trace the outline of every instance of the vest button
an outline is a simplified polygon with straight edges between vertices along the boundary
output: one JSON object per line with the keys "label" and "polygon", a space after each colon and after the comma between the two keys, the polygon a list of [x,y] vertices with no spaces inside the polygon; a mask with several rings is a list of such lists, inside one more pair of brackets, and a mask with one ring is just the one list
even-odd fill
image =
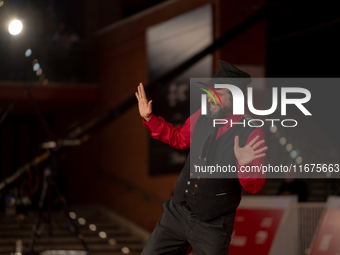
{"label": "vest button", "polygon": [[199,185],[195,184],[195,188],[198,188],[198,186]]}
{"label": "vest button", "polygon": [[188,190],[185,190],[186,193],[188,193]]}
{"label": "vest button", "polygon": [[195,169],[197,166],[195,163],[194,165]]}
{"label": "vest button", "polygon": [[193,196],[195,196],[195,193],[192,193]]}
{"label": "vest button", "polygon": [[190,173],[190,176],[193,176],[193,173]]}
{"label": "vest button", "polygon": [[187,181],[187,184],[190,185],[190,181]]}

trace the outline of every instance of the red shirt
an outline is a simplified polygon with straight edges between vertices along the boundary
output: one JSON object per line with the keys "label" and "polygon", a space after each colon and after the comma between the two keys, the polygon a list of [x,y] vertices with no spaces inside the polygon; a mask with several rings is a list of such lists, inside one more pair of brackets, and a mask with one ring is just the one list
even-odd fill
{"label": "red shirt", "polygon": [[[186,149],[190,147],[192,134],[197,120],[201,114],[201,110],[198,110],[186,120],[183,126],[174,126],[170,123],[166,122],[163,117],[158,117],[152,114],[150,119],[147,123],[143,118],[143,123],[149,130],[152,138],[162,141],[177,149]],[[236,160],[237,165],[239,170],[237,174],[242,187],[249,193],[257,193],[263,186],[265,182],[265,174],[259,173],[244,172],[239,171],[241,167]],[[246,144],[247,144],[258,135],[259,137],[256,141],[265,140],[264,132],[261,128],[257,128],[248,136]],[[245,116],[243,115],[232,115],[225,119],[230,123],[232,121],[233,123],[238,122]],[[265,157],[261,157],[253,160],[250,165],[261,167],[264,163]],[[224,125],[219,127],[216,139],[218,139],[222,134],[230,129],[230,125]],[[265,142],[255,149],[257,150],[265,146]]]}

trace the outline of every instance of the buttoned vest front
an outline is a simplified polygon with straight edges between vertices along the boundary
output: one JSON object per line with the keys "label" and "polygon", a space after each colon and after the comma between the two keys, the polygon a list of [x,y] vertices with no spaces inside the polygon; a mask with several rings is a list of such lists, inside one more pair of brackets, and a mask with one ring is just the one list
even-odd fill
{"label": "buttoned vest front", "polygon": [[239,123],[246,123],[245,127],[240,124],[235,124],[216,140],[215,139],[218,126],[213,131],[212,123],[207,117],[202,115],[198,119],[195,125],[190,150],[190,154],[187,159],[184,167],[175,185],[173,201],[178,202],[186,201],[196,216],[202,220],[209,220],[220,216],[226,214],[234,213],[240,202],[242,187],[237,176],[237,172],[232,173],[228,173],[228,178],[202,178],[198,175],[197,178],[190,178],[190,170],[194,173],[196,165],[201,167],[214,165],[233,167],[237,169],[236,158],[234,152],[234,139],[237,134],[239,137],[239,143],[240,147],[244,147],[248,137],[255,128],[247,126],[247,122],[244,117]]}

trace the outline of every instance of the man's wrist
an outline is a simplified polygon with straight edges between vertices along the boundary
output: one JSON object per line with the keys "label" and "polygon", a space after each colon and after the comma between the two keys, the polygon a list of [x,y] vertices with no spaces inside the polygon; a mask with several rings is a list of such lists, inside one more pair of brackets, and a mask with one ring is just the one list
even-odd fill
{"label": "man's wrist", "polygon": [[146,117],[144,117],[144,119],[147,123],[151,118],[151,114],[150,114]]}
{"label": "man's wrist", "polygon": [[242,165],[241,165],[239,161],[237,160],[239,159],[236,159],[236,163],[240,166],[244,166]]}

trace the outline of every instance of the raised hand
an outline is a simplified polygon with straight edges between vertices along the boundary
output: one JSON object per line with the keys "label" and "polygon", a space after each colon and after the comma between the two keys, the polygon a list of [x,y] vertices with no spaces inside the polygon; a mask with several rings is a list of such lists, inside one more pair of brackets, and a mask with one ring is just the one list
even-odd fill
{"label": "raised hand", "polygon": [[260,136],[257,136],[245,146],[243,148],[239,147],[239,136],[235,136],[234,147],[234,152],[237,159],[239,165],[243,166],[248,164],[257,158],[264,157],[266,153],[261,153],[268,149],[268,147],[266,146],[260,149],[256,150],[256,148],[266,141],[262,140],[255,143],[259,137]]}
{"label": "raised hand", "polygon": [[140,115],[147,121],[149,121],[151,117],[152,109],[152,100],[148,101],[147,97],[146,96],[144,88],[142,83],[141,82],[137,88],[138,92],[135,92],[136,97],[138,101],[139,111]]}

